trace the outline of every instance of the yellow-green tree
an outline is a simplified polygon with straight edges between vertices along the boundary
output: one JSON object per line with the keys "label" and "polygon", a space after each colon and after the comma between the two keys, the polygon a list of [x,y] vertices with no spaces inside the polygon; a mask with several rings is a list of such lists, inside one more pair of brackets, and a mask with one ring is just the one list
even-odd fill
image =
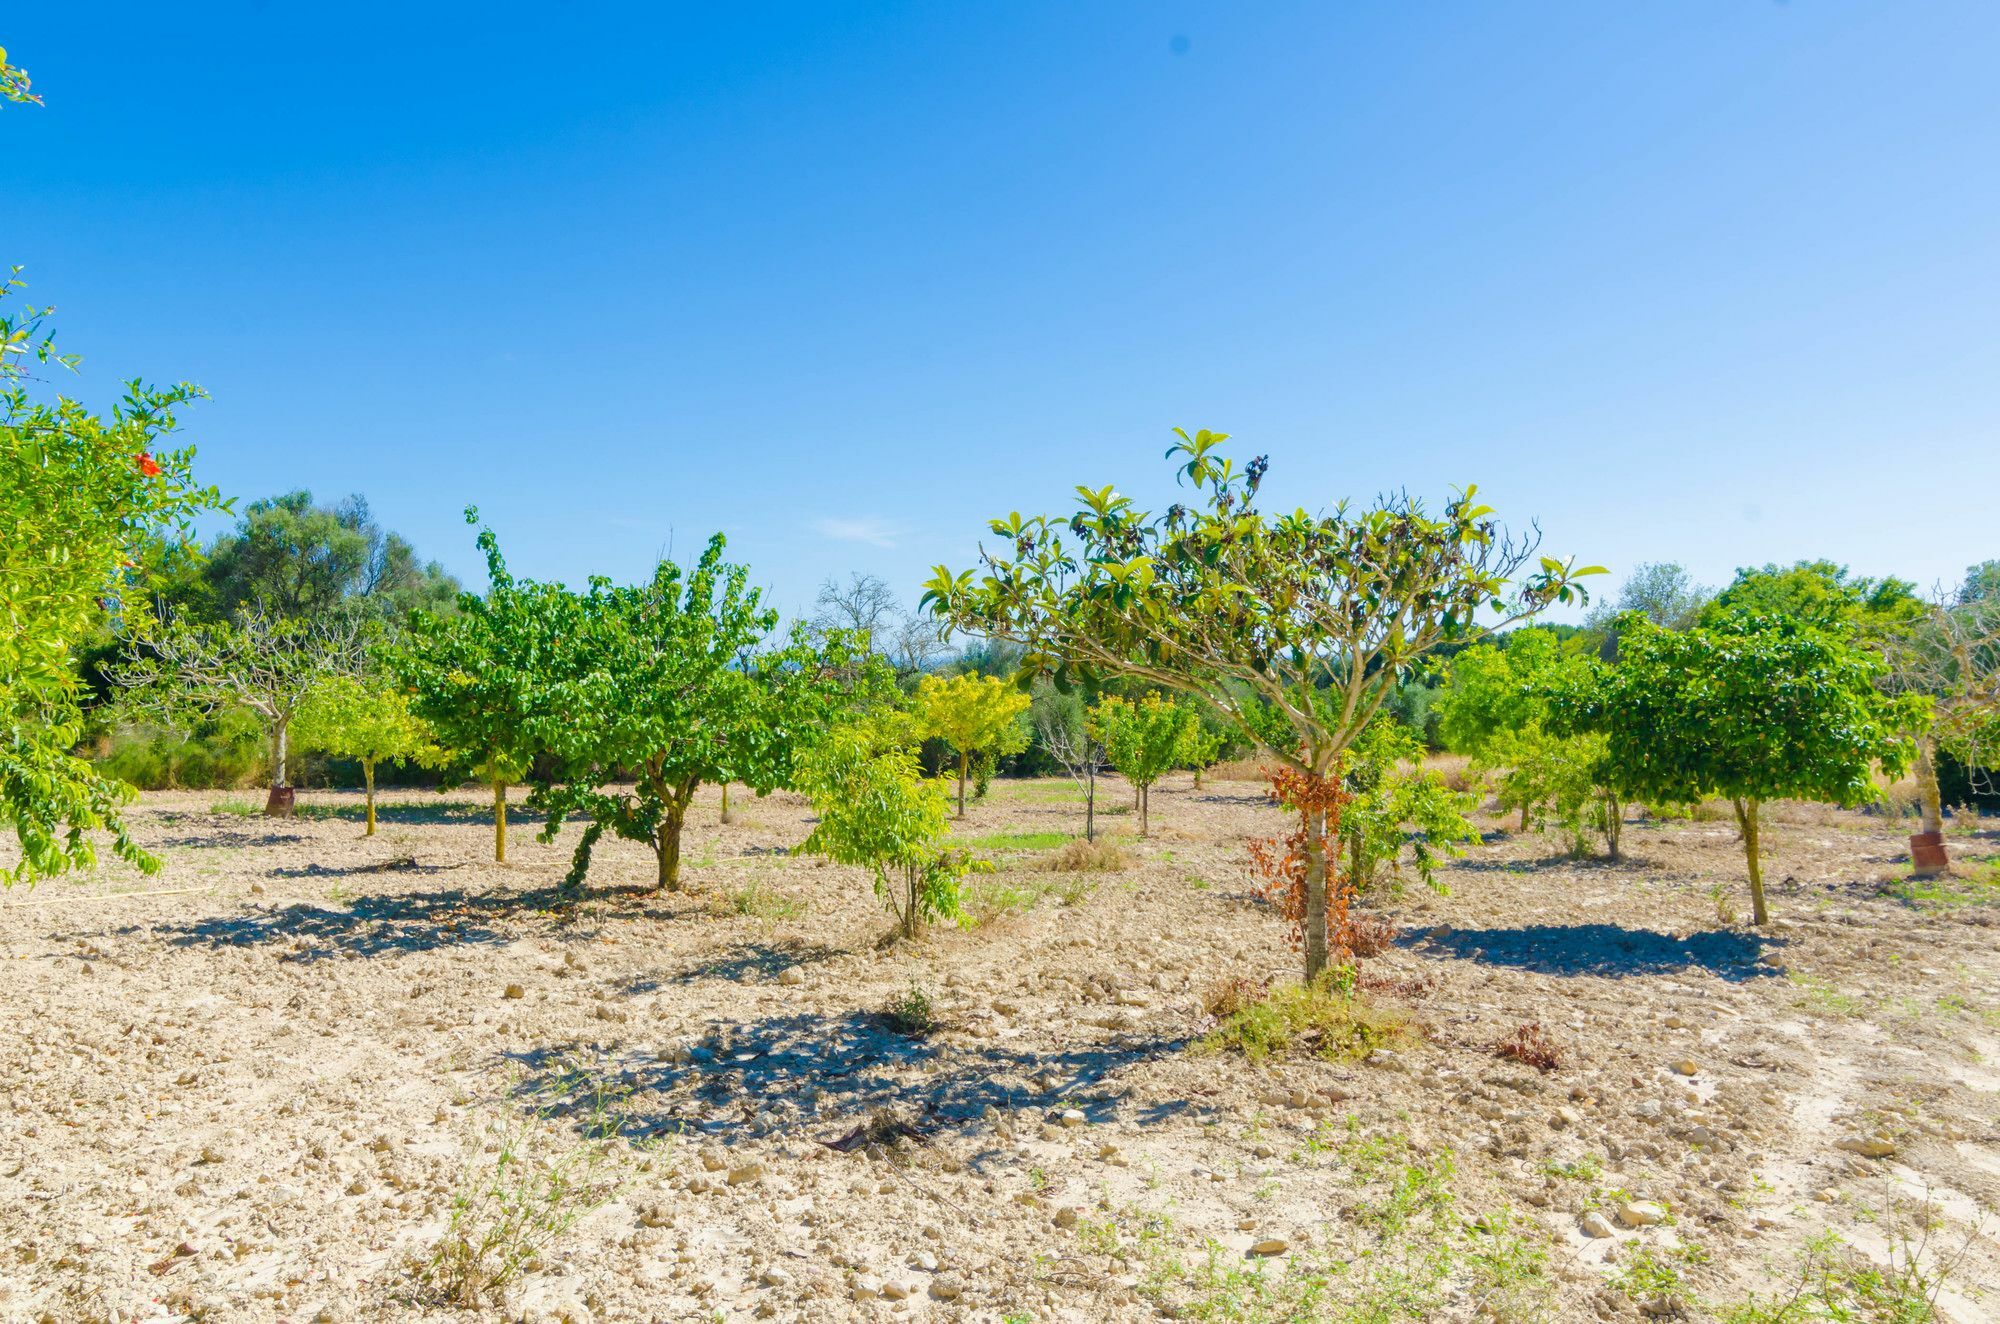
{"label": "yellow-green tree", "polygon": [[959,675],[948,678],[924,676],[914,696],[918,720],[924,736],[938,738],[950,746],[958,759],[957,790],[957,815],[964,817],[967,781],[973,756],[983,751],[999,755],[1019,752],[1027,746],[1028,732],[1021,719],[1031,705],[1030,697],[994,677]]}
{"label": "yellow-green tree", "polygon": [[309,695],[294,721],[298,743],[333,755],[355,759],[362,765],[365,793],[365,836],[376,832],[375,770],[380,761],[409,761],[435,767],[448,757],[436,743],[431,728],[411,711],[407,692],[382,677],[337,676],[324,682]]}

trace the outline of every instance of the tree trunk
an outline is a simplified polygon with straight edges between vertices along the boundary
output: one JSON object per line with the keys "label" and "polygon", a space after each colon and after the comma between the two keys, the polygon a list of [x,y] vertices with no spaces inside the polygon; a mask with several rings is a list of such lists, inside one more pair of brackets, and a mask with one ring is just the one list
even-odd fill
{"label": "tree trunk", "polygon": [[1203,769],[1198,766],[1193,769],[1193,788],[1198,791],[1202,789],[1202,781]]}
{"label": "tree trunk", "polygon": [[1529,817],[1530,807],[1525,799],[1520,809],[1520,822],[1518,832],[1525,834],[1529,829]]}
{"label": "tree trunk", "polygon": [[1924,736],[1916,742],[1915,774],[1918,788],[1921,812],[1921,831],[1927,833],[1941,833],[1943,829],[1941,797],[1936,768],[1934,739]]}
{"label": "tree trunk", "polygon": [[271,751],[271,785],[264,814],[271,817],[291,817],[294,807],[294,798],[288,780],[288,720],[279,717],[273,724]]}
{"label": "tree trunk", "polygon": [[1325,811],[1315,808],[1305,812],[1306,844],[1306,878],[1304,954],[1306,979],[1309,983],[1327,968],[1329,958],[1327,936],[1328,897],[1327,892],[1327,861],[1324,847]]}
{"label": "tree trunk", "polygon": [[1610,860],[1616,862],[1622,860],[1622,838],[1623,804],[1616,796],[1605,796],[1607,853]]}
{"label": "tree trunk", "polygon": [[658,867],[657,890],[676,891],[680,890],[679,871],[681,836],[687,799],[677,795],[667,800],[666,808],[657,831],[655,846]]}
{"label": "tree trunk", "polygon": [[729,824],[733,822],[733,818],[729,800],[729,783],[725,782],[721,788],[721,800],[720,821],[724,824]]}
{"label": "tree trunk", "polygon": [[962,819],[966,811],[966,789],[969,767],[969,754],[961,752],[959,760],[959,766],[957,796],[957,816]]}
{"label": "tree trunk", "polygon": [[507,814],[507,784],[501,780],[492,782],[494,797],[494,833],[495,861],[504,864],[506,860]]}
{"label": "tree trunk", "polygon": [[1086,780],[1086,842],[1094,842],[1094,802],[1095,778],[1094,773]]}
{"label": "tree trunk", "polygon": [[919,876],[919,867],[914,864],[905,864],[904,869],[904,880],[905,898],[898,917],[902,936],[912,940],[917,936]]}
{"label": "tree trunk", "polygon": [[1734,801],[1745,846],[1753,908],[1753,924],[1759,926],[1766,924],[1769,918],[1762,877],[1760,855],[1760,802],[1755,799]]}
{"label": "tree trunk", "polygon": [[1149,795],[1150,785],[1139,787],[1138,796],[1139,822],[1139,836],[1143,838],[1149,835]]}
{"label": "tree trunk", "polygon": [[375,780],[375,759],[363,759],[362,764],[364,775],[365,799],[365,836],[373,836],[376,831]]}

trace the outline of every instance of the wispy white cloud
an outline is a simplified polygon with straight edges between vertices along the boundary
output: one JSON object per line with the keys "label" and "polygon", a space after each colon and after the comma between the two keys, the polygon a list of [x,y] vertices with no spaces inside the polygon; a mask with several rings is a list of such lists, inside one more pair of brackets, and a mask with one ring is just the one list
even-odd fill
{"label": "wispy white cloud", "polygon": [[884,548],[895,547],[895,528],[887,522],[874,519],[851,519],[823,518],[816,523],[819,533],[836,540],[865,543]]}

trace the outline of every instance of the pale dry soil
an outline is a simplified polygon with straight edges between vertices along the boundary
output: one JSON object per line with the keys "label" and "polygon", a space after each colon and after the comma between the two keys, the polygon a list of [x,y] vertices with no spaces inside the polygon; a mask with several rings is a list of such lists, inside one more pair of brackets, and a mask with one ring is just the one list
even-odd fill
{"label": "pale dry soil", "polygon": [[[1369,903],[1400,926],[1396,945],[1364,966],[1373,1001],[1406,1009],[1413,1037],[1364,1063],[1303,1056],[1260,1064],[1204,1048],[1204,993],[1225,978],[1290,975],[1283,923],[1251,890],[1243,844],[1286,826],[1251,783],[1157,788],[1152,833],[1119,873],[1051,875],[1033,850],[991,849],[982,925],[897,944],[863,873],[788,855],[810,824],[797,797],[745,798],[727,827],[710,791],[692,814],[683,893],[651,895],[649,853],[606,841],[581,905],[558,894],[575,828],[547,846],[517,817],[508,866],[496,866],[477,799],[392,793],[377,837],[361,837],[355,797],[312,792],[292,822],[219,812],[216,793],[148,794],[133,813],[139,837],[166,860],[154,878],[117,868],[0,897],[0,1100],[0,1319],[1026,1320],[1707,1317],[1752,1292],[1787,1291],[1806,1239],[1828,1230],[1893,1269],[1913,1231],[1947,1319],[2000,1319],[2000,968],[1990,887],[1931,902],[1901,895],[1903,827],[1861,814],[1782,808],[1768,836],[1775,922],[1763,933],[1719,918],[1715,887],[1748,914],[1733,823],[1631,823],[1624,863],[1572,862],[1553,838],[1493,830],[1434,897],[1414,887]],[[423,1269],[447,1234],[454,1200],[552,1163],[568,1186],[524,1185],[519,1208],[548,1233],[514,1277],[471,1305],[445,1301]],[[1074,830],[1081,815],[1064,782],[998,782],[961,829],[967,835]],[[1495,1056],[1493,1044],[1532,1020],[1564,1054],[1547,1073]],[[916,984],[943,1023],[927,1036],[898,1032],[881,1013]],[[2000,855],[2000,833],[1954,837],[1961,859]],[[459,1219],[475,1240],[499,1217],[486,1203]],[[1645,1200],[1664,1217],[1634,1229],[1616,1215]]]}

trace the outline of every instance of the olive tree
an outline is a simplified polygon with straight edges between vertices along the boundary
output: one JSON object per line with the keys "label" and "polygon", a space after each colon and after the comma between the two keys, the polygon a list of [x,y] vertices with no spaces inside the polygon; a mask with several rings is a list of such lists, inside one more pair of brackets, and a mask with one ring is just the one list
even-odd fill
{"label": "olive tree", "polygon": [[[1342,756],[1415,663],[1442,645],[1466,641],[1580,595],[1575,579],[1595,571],[1545,557],[1533,564],[1537,539],[1507,537],[1469,487],[1434,513],[1409,495],[1391,497],[1364,511],[1343,504],[1325,512],[1266,513],[1254,505],[1267,464],[1261,457],[1240,470],[1218,451],[1227,437],[1202,430],[1167,451],[1198,500],[1149,514],[1111,488],[1079,488],[1080,506],[1070,517],[1010,515],[990,525],[1002,545],[982,550],[980,567],[957,572],[941,567],[927,584],[924,603],[953,627],[1021,642],[1033,667],[1123,674],[1202,698],[1312,789],[1337,777]],[[1315,794],[1294,801],[1304,835],[1301,914],[1306,975],[1315,978],[1329,961],[1327,805]]]}
{"label": "olive tree", "polygon": [[1760,860],[1761,807],[1769,799],[1819,799],[1851,807],[1877,794],[1871,777],[1878,764],[1894,771],[1908,758],[1908,742],[1898,733],[1920,717],[1925,701],[1913,696],[1887,696],[1876,686],[1884,666],[1878,654],[1847,634],[1794,618],[1737,612],[1712,615],[1707,625],[1679,631],[1661,629],[1635,614],[1622,619],[1619,662],[1569,677],[1551,693],[1557,723],[1603,736],[1607,774],[1622,791],[1635,798],[1689,804],[1715,795],[1732,801],[1743,838],[1755,924],[1769,921]]}
{"label": "olive tree", "polygon": [[[130,786],[106,778],[73,753],[84,729],[83,692],[75,663],[80,645],[110,627],[132,628],[146,620],[146,601],[138,589],[142,567],[163,550],[190,546],[196,514],[225,506],[216,491],[193,483],[193,448],[165,449],[162,441],[176,426],[176,410],[201,394],[193,385],[154,390],[135,382],[107,417],[67,397],[36,398],[29,390],[29,364],[74,368],[79,360],[54,350],[46,308],[0,309],[0,621],[0,804],[0,819],[10,826],[22,850],[19,864],[0,871],[0,884],[27,882],[95,864],[92,830],[110,831],[114,853],[146,872],[159,864],[131,840],[118,809],[133,797]],[[25,74],[16,86],[0,52],[0,93],[27,99]],[[0,280],[0,300],[22,287],[17,269]]]}
{"label": "olive tree", "polygon": [[551,760],[536,782],[532,802],[548,811],[541,839],[550,840],[570,816],[590,819],[575,852],[567,885],[582,884],[595,843],[606,832],[647,845],[654,851],[659,889],[678,890],[682,832],[689,805],[701,785],[741,783],[760,794],[791,784],[795,757],[852,704],[858,689],[889,689],[887,667],[862,657],[860,637],[835,630],[816,635],[800,625],[780,648],[765,648],[778,626],[778,613],[762,606],[760,591],[747,587],[748,570],[724,560],[725,540],[718,533],[690,569],[663,560],[647,584],[620,587],[596,578],[583,595],[559,591],[544,596],[534,620],[543,696],[531,724]]}
{"label": "olive tree", "polygon": [[255,714],[263,726],[269,753],[270,783],[265,812],[272,816],[289,816],[295,797],[288,775],[292,724],[315,691],[332,678],[355,675],[363,665],[366,647],[354,621],[332,616],[306,620],[278,618],[254,607],[238,613],[233,622],[197,624],[171,620],[131,638],[122,663],[111,671],[111,681],[125,689],[127,706],[174,725],[236,707]]}
{"label": "olive tree", "polygon": [[1028,734],[1020,719],[1032,704],[1030,696],[994,677],[962,674],[949,677],[923,676],[914,695],[914,706],[923,735],[943,740],[957,756],[957,816],[964,817],[966,790],[972,760],[977,754],[1013,754],[1027,747]]}

